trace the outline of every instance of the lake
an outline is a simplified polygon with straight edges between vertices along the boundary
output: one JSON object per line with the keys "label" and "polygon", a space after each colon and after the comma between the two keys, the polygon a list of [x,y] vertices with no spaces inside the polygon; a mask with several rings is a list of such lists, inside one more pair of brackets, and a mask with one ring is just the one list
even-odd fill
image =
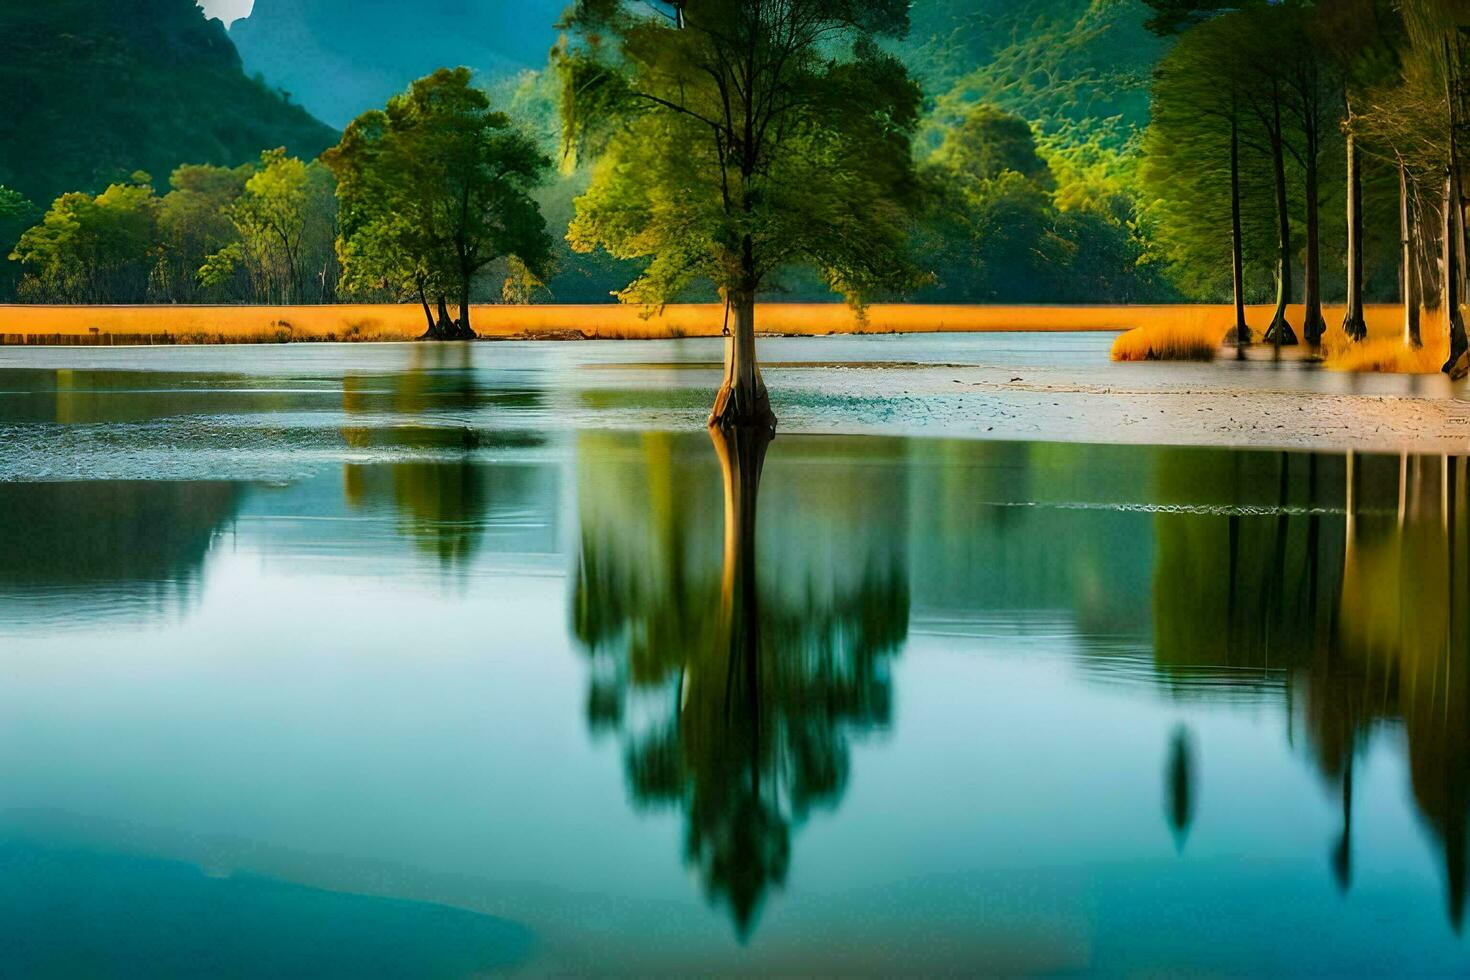
{"label": "lake", "polygon": [[[837,384],[782,393],[781,357],[882,361],[886,341],[849,338],[819,348],[763,342],[783,430],[773,442],[703,432],[715,345],[500,345],[0,351],[0,973],[31,976],[426,975],[593,972],[1462,973],[1470,816],[1470,479],[1465,457],[1291,452],[960,438],[884,422],[883,406]],[[1050,336],[1036,352],[1017,340],[937,339],[919,355],[939,365],[1012,345],[1012,360],[1082,360],[1107,341]],[[848,435],[800,423],[832,415],[864,420]]]}

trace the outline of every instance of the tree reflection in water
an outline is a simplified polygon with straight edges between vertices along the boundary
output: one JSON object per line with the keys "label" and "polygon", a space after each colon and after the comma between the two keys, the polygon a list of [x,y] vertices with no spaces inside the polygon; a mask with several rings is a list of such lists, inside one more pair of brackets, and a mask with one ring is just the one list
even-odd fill
{"label": "tree reflection in water", "polygon": [[[850,735],[888,724],[891,700],[887,662],[907,638],[909,604],[900,518],[879,512],[906,500],[901,466],[851,470],[819,483],[826,500],[820,517],[803,507],[775,525],[779,537],[757,534],[757,502],[770,437],[758,432],[712,432],[722,491],[713,488],[707,456],[695,458],[687,441],[664,435],[646,436],[634,457],[602,448],[583,457],[582,541],[573,602],[574,633],[593,660],[594,676],[588,700],[588,724],[596,731],[616,733],[622,743],[630,793],[641,805],[678,807],[685,816],[685,859],[696,870],[711,901],[726,907],[742,940],[749,935],[767,892],[785,881],[791,857],[791,833],[815,807],[836,805],[847,783]],[[713,501],[722,496],[724,534],[715,557]],[[790,521],[832,521],[841,531]],[[607,472],[606,459],[619,457],[618,472]]]}
{"label": "tree reflection in water", "polygon": [[524,466],[489,464],[475,456],[479,448],[539,446],[544,438],[533,433],[483,427],[500,423],[499,410],[523,411],[542,404],[541,392],[490,384],[476,372],[470,345],[414,345],[406,370],[372,375],[348,375],[343,378],[342,408],[346,423],[341,430],[344,443],[350,449],[385,455],[386,463],[345,463],[343,470],[343,491],[349,505],[358,509],[387,501],[398,516],[400,533],[446,568],[467,566],[481,550],[491,509],[534,492],[532,473]]}
{"label": "tree reflection in water", "polygon": [[[1403,726],[1413,796],[1442,853],[1449,917],[1458,931],[1464,917],[1470,801],[1470,580],[1466,459],[1450,457],[1286,457],[1279,459],[1280,495],[1274,515],[1161,513],[1156,519],[1155,652],[1157,670],[1183,696],[1211,696],[1279,678],[1285,686],[1293,731],[1302,729],[1316,769],[1342,804],[1342,830],[1328,850],[1331,873],[1344,890],[1352,879],[1352,784],[1354,761],[1377,728]],[[1157,471],[1166,488],[1185,480],[1228,484],[1239,477],[1238,458],[1221,454],[1212,472],[1196,458],[1176,468],[1166,454]]]}

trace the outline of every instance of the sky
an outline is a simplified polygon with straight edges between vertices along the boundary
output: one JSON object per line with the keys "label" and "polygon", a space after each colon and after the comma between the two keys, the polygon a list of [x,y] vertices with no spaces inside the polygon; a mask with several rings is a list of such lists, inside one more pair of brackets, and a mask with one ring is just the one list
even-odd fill
{"label": "sky", "polygon": [[254,0],[199,0],[199,4],[205,11],[208,16],[221,18],[227,26],[236,19],[248,15],[253,7]]}

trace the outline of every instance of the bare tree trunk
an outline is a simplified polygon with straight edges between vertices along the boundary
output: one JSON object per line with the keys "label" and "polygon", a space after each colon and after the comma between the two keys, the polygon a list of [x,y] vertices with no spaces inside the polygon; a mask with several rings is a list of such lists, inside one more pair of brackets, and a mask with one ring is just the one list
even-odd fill
{"label": "bare tree trunk", "polygon": [[1232,113],[1230,124],[1231,134],[1230,151],[1231,207],[1232,231],[1232,274],[1235,321],[1231,334],[1227,335],[1227,342],[1232,342],[1237,346],[1237,358],[1244,358],[1246,346],[1250,344],[1252,337],[1245,315],[1243,272],[1243,241],[1241,209],[1238,118]]}
{"label": "bare tree trunk", "polygon": [[755,341],[755,272],[752,240],[747,235],[743,248],[744,282],[730,294],[731,307],[734,313],[734,329],[726,339],[724,374],[708,423],[711,427],[749,426],[774,431],[776,420],[770,408],[766,388],[757,363]]}
{"label": "bare tree trunk", "polygon": [[1364,314],[1363,293],[1363,229],[1361,163],[1360,153],[1354,136],[1350,131],[1347,136],[1347,303],[1342,327],[1348,337],[1356,342],[1367,338],[1367,328]]}
{"label": "bare tree trunk", "polygon": [[1314,347],[1319,346],[1326,331],[1326,324],[1321,308],[1319,187],[1318,164],[1319,151],[1316,138],[1309,134],[1305,168],[1306,253],[1305,257],[1303,338]]}
{"label": "bare tree trunk", "polygon": [[1286,308],[1291,296],[1291,239],[1285,171],[1284,149],[1280,129],[1279,103],[1276,108],[1276,128],[1270,137],[1275,188],[1278,240],[1277,279],[1277,291],[1275,309],[1264,339],[1278,347],[1297,344],[1297,337],[1286,316]]}
{"label": "bare tree trunk", "polygon": [[1420,287],[1416,248],[1415,210],[1412,201],[1413,190],[1406,164],[1401,158],[1398,164],[1399,176],[1400,233],[1401,237],[1401,291],[1404,308],[1404,343],[1415,349],[1422,348],[1420,301]]}
{"label": "bare tree trunk", "polygon": [[471,326],[470,277],[467,273],[461,279],[459,297],[459,320],[454,335],[455,339],[469,340],[477,338]]}
{"label": "bare tree trunk", "polygon": [[1442,299],[1442,285],[1440,278],[1441,249],[1433,232],[1442,222],[1436,204],[1439,194],[1428,194],[1416,183],[1413,187],[1412,201],[1414,209],[1414,245],[1421,302],[1425,311],[1433,313],[1439,310]]}
{"label": "bare tree trunk", "polygon": [[1465,326],[1460,308],[1461,298],[1463,247],[1463,221],[1456,169],[1452,164],[1446,176],[1443,223],[1443,305],[1448,327],[1450,346],[1449,355],[1441,369],[1453,379],[1464,378],[1470,371],[1470,367]]}
{"label": "bare tree trunk", "polygon": [[427,298],[423,284],[420,282],[417,287],[417,293],[424,313],[426,317],[427,327],[425,334],[420,339],[432,337],[435,329],[435,322],[433,314]]}
{"label": "bare tree trunk", "polygon": [[441,291],[437,296],[437,302],[438,320],[431,334],[429,339],[442,340],[452,339],[454,330],[453,320],[450,316],[448,309],[446,296]]}

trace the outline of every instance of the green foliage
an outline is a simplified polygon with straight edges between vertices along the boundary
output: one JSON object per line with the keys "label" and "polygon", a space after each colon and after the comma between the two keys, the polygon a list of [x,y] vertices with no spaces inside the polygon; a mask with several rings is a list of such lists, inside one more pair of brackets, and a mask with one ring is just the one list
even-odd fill
{"label": "green foliage", "polygon": [[703,281],[736,296],[752,296],[782,270],[805,266],[817,270],[827,285],[852,301],[917,281],[906,252],[908,218],[917,201],[909,142],[918,120],[919,92],[899,60],[879,49],[876,37],[904,32],[907,5],[896,0],[860,4],[837,0],[795,0],[765,14],[737,0],[720,0],[684,10],[682,27],[634,2],[582,0],[566,22],[569,37],[555,55],[563,87],[564,138],[569,157],[589,149],[597,158],[588,192],[579,198],[567,238],[578,252],[602,247],[617,258],[648,260],[643,273],[618,294],[624,301],[660,305]]}
{"label": "green foliage", "polygon": [[34,206],[19,192],[0,185],[0,300],[12,292],[18,279],[19,269],[9,258],[10,254],[21,234],[34,217]]}
{"label": "green foliage", "polygon": [[157,216],[159,202],[148,184],[113,184],[97,196],[76,192],[61,195],[50,207],[40,223],[22,234],[11,257],[24,265],[27,275],[21,286],[22,297],[35,301],[72,303],[141,302],[147,298],[150,273],[158,253]]}
{"label": "green foliage", "polygon": [[930,161],[946,168],[958,179],[973,183],[983,183],[1010,171],[1034,183],[1049,184],[1053,181],[1047,163],[1039,155],[1032,127],[1024,119],[988,104],[978,104],[969,110],[957,124],[947,130],[942,142]]}
{"label": "green foliage", "polygon": [[933,286],[919,294],[920,298],[953,301],[1012,302],[1133,302],[1166,297],[1168,292],[1147,260],[1139,231],[1127,154],[1097,143],[1075,146],[1053,138],[1040,152],[1026,122],[993,107],[977,105],[931,156],[924,171],[931,198],[918,235],[922,259],[937,277]]}
{"label": "green foliage", "polygon": [[[320,164],[309,164],[287,155],[283,148],[262,153],[260,167],[248,178],[240,195],[222,211],[238,233],[238,247],[229,250],[245,271],[255,302],[289,304],[306,301],[329,302],[326,285],[335,234],[334,189],[330,173]],[[220,281],[227,256],[212,256],[210,280]],[[313,295],[313,278],[321,291]]]}
{"label": "green foliage", "polygon": [[96,197],[77,191],[58,197],[40,222],[20,235],[12,257],[25,267],[19,295],[29,301],[82,303],[203,302],[243,299],[258,302],[330,301],[335,295],[336,272],[333,248],[335,201],[330,173],[319,164],[306,164],[277,150],[264,154],[259,167],[220,168],[208,165],[186,165],[173,172],[169,194],[157,197],[145,174],[136,174],[132,183],[114,184]]}
{"label": "green foliage", "polygon": [[[239,252],[239,235],[227,211],[242,195],[254,169],[250,164],[235,168],[193,164],[176,168],[170,179],[172,190],[162,199],[158,214],[158,226],[164,254],[157,271],[157,287],[162,294],[176,302],[194,302],[215,299],[227,294],[228,279],[219,273],[225,259],[212,257],[227,249],[233,257]],[[212,272],[207,276],[200,270],[208,263]],[[206,286],[222,288],[209,291]]]}
{"label": "green foliage", "polygon": [[206,20],[194,0],[155,0],[123,3],[112,0],[29,0],[0,4],[0,172],[0,181],[36,201],[48,201],[66,190],[94,193],[139,169],[164,175],[187,160],[231,167],[254,159],[262,147],[282,145],[307,158],[333,143],[334,132],[262,84],[246,77],[236,52],[218,22]]}
{"label": "green foliage", "polygon": [[442,69],[390,100],[386,110],[366,112],[349,126],[340,144],[323,158],[337,176],[342,219],[341,254],[354,289],[457,296],[465,321],[473,279],[498,260],[514,259],[538,281],[550,271],[551,239],[532,193],[551,166],[532,136],[513,125],[506,114],[491,109],[487,94],[471,86],[468,69]]}
{"label": "green foliage", "polygon": [[1101,130],[1118,146],[1148,119],[1147,85],[1151,70],[1167,46],[1142,28],[1145,12],[1141,0],[922,0],[914,8],[915,63],[922,64],[926,86],[935,95],[932,140],[942,137],[943,128],[963,118],[974,103],[990,103],[1033,122],[1043,134],[1080,133],[1082,139]]}
{"label": "green foliage", "polygon": [[1151,203],[1149,217],[1154,224],[1157,254],[1169,267],[1171,277],[1187,295],[1224,302],[1231,294],[1231,203],[1229,178],[1230,126],[1233,117],[1239,130],[1243,241],[1248,300],[1261,301],[1270,296],[1276,255],[1274,195],[1270,155],[1252,102],[1258,82],[1256,68],[1242,56],[1261,41],[1248,14],[1228,14],[1203,23],[1186,33],[1161,63],[1154,83],[1152,121],[1143,141],[1142,180]]}

